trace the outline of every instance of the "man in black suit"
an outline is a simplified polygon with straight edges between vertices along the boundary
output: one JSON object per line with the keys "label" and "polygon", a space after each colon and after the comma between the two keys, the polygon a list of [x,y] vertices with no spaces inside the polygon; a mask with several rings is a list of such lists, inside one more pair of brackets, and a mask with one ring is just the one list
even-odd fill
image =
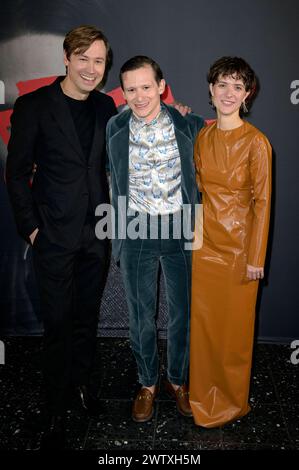
{"label": "man in black suit", "polygon": [[[41,88],[17,99],[11,121],[12,125],[7,157],[6,178],[9,194],[19,234],[32,245],[34,264],[39,291],[44,329],[44,374],[47,409],[49,417],[47,430],[42,443],[44,447],[58,447],[64,445],[64,418],[70,387],[75,387],[84,407],[93,411],[96,405],[92,390],[91,375],[95,355],[96,337],[100,300],[107,273],[109,248],[107,240],[98,240],[95,235],[95,209],[99,204],[110,202],[106,174],[105,131],[107,120],[117,112],[112,98],[95,90],[104,80],[111,61],[111,52],[109,44],[102,32],[93,27],[83,26],[70,31],[63,42],[66,76],[58,78],[52,85]],[[30,182],[34,164],[38,165],[31,186]]]}

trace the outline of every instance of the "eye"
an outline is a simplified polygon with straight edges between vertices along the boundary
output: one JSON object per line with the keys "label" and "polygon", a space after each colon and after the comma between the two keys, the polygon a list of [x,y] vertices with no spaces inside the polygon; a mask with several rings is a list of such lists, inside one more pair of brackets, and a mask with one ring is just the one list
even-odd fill
{"label": "eye", "polygon": [[144,88],[142,89],[146,90],[150,89],[150,86],[147,85],[142,87]]}

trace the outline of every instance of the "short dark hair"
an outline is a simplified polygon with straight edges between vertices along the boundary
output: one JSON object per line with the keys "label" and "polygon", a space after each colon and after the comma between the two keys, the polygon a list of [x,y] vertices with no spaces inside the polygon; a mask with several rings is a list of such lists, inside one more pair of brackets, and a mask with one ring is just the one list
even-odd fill
{"label": "short dark hair", "polygon": [[156,83],[157,81],[158,85],[163,78],[163,74],[161,69],[159,65],[152,59],[146,56],[139,55],[131,58],[125,62],[122,66],[120,70],[119,78],[122,89],[123,89],[123,82],[122,78],[124,73],[128,71],[131,71],[136,70],[145,66],[148,65],[153,69],[155,77]]}
{"label": "short dark hair", "polygon": [[105,45],[106,49],[106,56],[105,73],[103,78],[102,83],[106,80],[107,74],[110,69],[112,65],[112,51],[108,40],[102,31],[93,26],[87,25],[82,25],[68,32],[65,37],[63,44],[63,48],[65,52],[67,59],[70,59],[71,54],[81,54],[85,52],[96,40],[103,41]]}
{"label": "short dark hair", "polygon": [[[243,59],[239,57],[232,57],[226,56],[222,57],[212,64],[208,73],[207,78],[208,83],[214,85],[218,80],[220,76],[232,76],[244,82],[245,90],[250,92],[246,100],[246,105],[250,103],[253,99],[256,93],[257,89],[257,78],[255,73],[248,63]],[[211,99],[211,93],[210,96]]]}

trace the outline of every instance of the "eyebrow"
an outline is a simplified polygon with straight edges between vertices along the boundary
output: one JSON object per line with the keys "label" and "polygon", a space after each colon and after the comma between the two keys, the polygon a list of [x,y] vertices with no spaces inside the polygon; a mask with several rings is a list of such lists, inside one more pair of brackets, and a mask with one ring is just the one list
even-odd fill
{"label": "eyebrow", "polygon": [[[227,83],[227,80],[223,79],[218,79],[218,82],[223,82]],[[242,83],[237,83],[243,85],[244,87],[244,85],[242,81],[242,80],[239,81]],[[237,82],[235,81],[240,79],[238,79],[234,80],[233,78],[234,82]]]}
{"label": "eyebrow", "polygon": [[[90,58],[84,53],[79,53],[78,56],[82,56],[86,58]],[[94,58],[96,60],[100,59],[101,60],[105,59],[106,58],[102,56],[99,56]]]}
{"label": "eyebrow", "polygon": [[[244,83],[240,82],[242,83],[233,83],[234,85],[241,86],[245,88],[245,87]],[[222,79],[223,80],[217,80],[218,83],[228,83],[228,82]]]}
{"label": "eyebrow", "polygon": [[135,84],[133,85],[129,85],[124,88],[135,88],[147,86],[151,86],[151,84],[149,83],[143,83],[143,84],[136,86]]}

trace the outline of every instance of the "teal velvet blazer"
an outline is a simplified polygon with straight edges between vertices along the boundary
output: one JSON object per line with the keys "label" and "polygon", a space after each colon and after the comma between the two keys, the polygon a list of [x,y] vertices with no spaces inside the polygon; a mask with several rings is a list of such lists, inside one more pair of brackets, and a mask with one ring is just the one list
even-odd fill
{"label": "teal velvet blazer", "polygon": [[[119,196],[126,196],[126,210],[128,206],[129,183],[129,123],[132,111],[126,110],[121,113],[113,117],[109,120],[107,125],[106,136],[108,163],[110,174],[112,198],[111,203],[114,209],[115,231],[112,242],[112,250],[115,260],[119,261],[123,239],[119,237],[119,222],[126,225],[126,212],[119,214],[118,199]],[[191,113],[184,117],[174,108],[163,104],[172,119],[180,155],[181,161],[181,187],[183,204],[190,204],[193,208],[195,204],[199,202],[199,195],[196,184],[195,177],[195,171],[193,157],[193,150],[195,139],[197,134],[204,124],[203,118]]]}

